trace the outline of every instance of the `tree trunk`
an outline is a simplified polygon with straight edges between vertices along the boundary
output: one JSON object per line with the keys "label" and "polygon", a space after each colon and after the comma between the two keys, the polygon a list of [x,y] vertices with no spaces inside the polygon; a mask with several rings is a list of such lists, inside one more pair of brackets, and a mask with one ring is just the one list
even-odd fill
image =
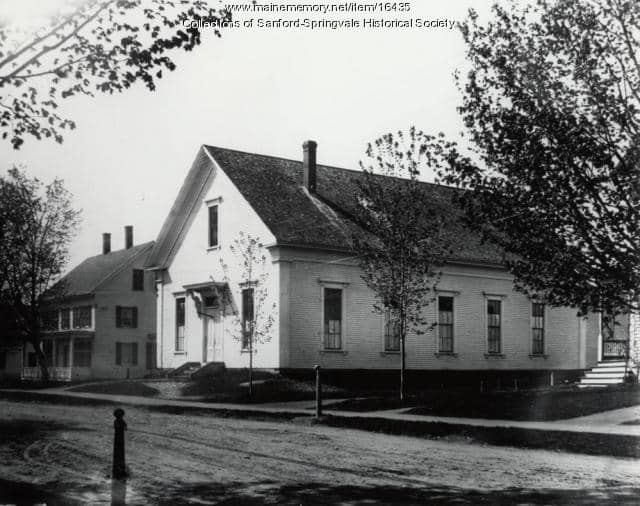
{"label": "tree trunk", "polygon": [[39,369],[40,367],[41,374],[41,379],[46,382],[48,382],[50,378],[49,375],[48,366],[46,358],[43,352],[40,348],[40,341],[36,342],[30,342],[35,350]]}
{"label": "tree trunk", "polygon": [[406,399],[406,393],[405,370],[405,336],[401,334],[400,346],[401,344],[400,357],[401,355],[400,376],[400,399],[403,403]]}
{"label": "tree trunk", "polygon": [[253,377],[252,373],[253,361],[253,336],[250,336],[249,351],[250,355],[249,356],[249,396],[252,397],[253,393]]}

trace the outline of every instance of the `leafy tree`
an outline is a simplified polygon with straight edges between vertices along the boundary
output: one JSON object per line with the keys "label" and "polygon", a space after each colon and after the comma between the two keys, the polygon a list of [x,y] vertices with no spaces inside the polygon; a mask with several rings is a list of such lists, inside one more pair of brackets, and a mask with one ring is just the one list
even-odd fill
{"label": "leafy tree", "polygon": [[253,358],[258,346],[271,340],[273,327],[275,323],[274,312],[277,305],[268,306],[269,290],[267,286],[268,276],[266,270],[267,258],[264,247],[259,238],[240,232],[229,248],[238,261],[239,278],[235,277],[231,272],[229,265],[225,264],[221,257],[220,261],[225,274],[225,280],[229,283],[232,278],[239,279],[239,286],[242,291],[240,313],[235,315],[234,329],[241,329],[233,333],[233,337],[241,343],[242,349],[248,351],[249,361],[249,395],[253,396]]}
{"label": "leafy tree", "polygon": [[70,241],[75,234],[79,224],[79,212],[73,209],[71,195],[64,187],[63,182],[58,179],[47,185],[34,178],[30,179],[21,170],[14,168],[8,172],[8,176],[0,179],[0,261],[0,301],[3,331],[0,335],[4,342],[18,338],[21,343],[30,343],[36,352],[44,380],[49,379],[46,358],[40,349],[41,311],[47,297],[63,296],[64,286],[61,282],[49,290],[60,275],[68,259]]}
{"label": "leafy tree", "polygon": [[634,0],[538,0],[533,6],[510,0],[493,6],[493,17],[484,25],[472,9],[462,26],[470,69],[457,79],[464,96],[460,111],[471,141],[473,154],[466,158],[449,143],[447,159],[452,169],[444,179],[468,190],[464,202],[468,216],[486,237],[504,250],[519,291],[543,296],[549,304],[575,306],[583,315],[592,310],[613,313],[638,309],[640,270],[640,3]]}
{"label": "leafy tree", "polygon": [[[3,139],[8,139],[16,150],[22,145],[27,134],[37,138],[54,138],[58,143],[63,141],[63,130],[75,128],[75,122],[61,116],[57,111],[60,99],[80,94],[93,95],[94,90],[105,93],[121,92],[141,80],[149,90],[154,90],[158,79],[162,78],[164,72],[175,70],[175,64],[168,54],[175,50],[190,51],[201,43],[201,26],[206,30],[225,25],[229,18],[227,11],[219,12],[202,0],[76,0],[48,26],[44,27],[20,41],[17,27],[0,26],[0,128]],[[218,37],[221,33],[215,28],[214,32]]]}
{"label": "leafy tree", "polygon": [[425,317],[425,307],[434,300],[435,288],[440,276],[437,268],[441,266],[450,249],[450,240],[444,228],[443,214],[447,212],[446,202],[438,200],[436,193],[427,192],[427,185],[417,180],[421,172],[435,162],[432,152],[437,145],[435,139],[413,128],[407,133],[387,134],[368,145],[366,152],[367,160],[359,162],[362,170],[354,215],[367,233],[359,237],[354,237],[354,248],[358,256],[364,280],[379,302],[373,307],[377,312],[388,314],[389,327],[398,331],[400,342],[400,400],[406,399],[405,362],[405,343],[407,334],[411,331],[417,334],[424,333],[428,323]]}

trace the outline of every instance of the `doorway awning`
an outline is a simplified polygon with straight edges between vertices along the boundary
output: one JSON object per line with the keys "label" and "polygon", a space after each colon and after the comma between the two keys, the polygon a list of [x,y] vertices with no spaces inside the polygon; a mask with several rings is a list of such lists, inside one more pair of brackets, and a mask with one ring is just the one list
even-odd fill
{"label": "doorway awning", "polygon": [[236,308],[233,299],[228,283],[215,281],[207,281],[209,282],[196,283],[183,285],[183,288],[196,302],[199,312],[206,307],[223,307],[226,314],[230,311],[235,313]]}

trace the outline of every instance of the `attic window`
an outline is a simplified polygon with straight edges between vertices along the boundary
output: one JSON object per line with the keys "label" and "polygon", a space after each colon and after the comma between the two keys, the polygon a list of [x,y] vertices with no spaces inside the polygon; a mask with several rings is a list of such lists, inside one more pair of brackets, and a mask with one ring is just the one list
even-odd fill
{"label": "attic window", "polygon": [[144,270],[140,269],[133,269],[132,286],[133,291],[144,291]]}
{"label": "attic window", "polygon": [[209,206],[208,211],[208,244],[209,248],[218,246],[218,205],[217,204]]}

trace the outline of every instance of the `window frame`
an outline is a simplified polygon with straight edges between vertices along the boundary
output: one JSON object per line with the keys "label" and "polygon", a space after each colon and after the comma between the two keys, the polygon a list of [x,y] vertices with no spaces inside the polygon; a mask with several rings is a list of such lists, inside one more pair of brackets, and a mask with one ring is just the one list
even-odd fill
{"label": "window frame", "polygon": [[[321,283],[321,315],[320,328],[321,350],[328,352],[344,352],[346,341],[346,306],[345,285],[341,283]],[[339,290],[340,292],[341,311],[340,330],[340,347],[326,347],[325,330],[325,290]]]}
{"label": "window frame", "polygon": [[[138,308],[135,306],[116,306],[116,328],[138,328]],[[125,314],[127,317],[125,320]]]}
{"label": "window frame", "polygon": [[[174,314],[174,332],[175,336],[174,343],[174,353],[186,353],[186,295],[179,295],[175,297]],[[182,325],[179,325],[179,308],[180,300],[182,305]],[[180,328],[182,328],[182,335],[180,335]],[[178,345],[180,341],[181,346]]]}
{"label": "window frame", "polygon": [[[115,365],[125,367],[137,367],[139,362],[138,346],[138,342],[123,342],[119,341],[115,343],[116,349]],[[124,347],[130,347],[131,351],[130,356],[132,362],[128,363],[123,362],[123,355]]]}
{"label": "window frame", "polygon": [[[220,206],[218,200],[213,202],[207,203],[207,249],[216,249],[220,247]],[[212,211],[215,210],[215,243],[212,243],[213,235],[213,229],[211,221],[212,221]]]}
{"label": "window frame", "polygon": [[[397,333],[397,338],[394,334],[392,337],[390,331],[389,333],[391,311],[387,309],[383,312],[382,317],[382,349],[383,353],[400,353],[401,349],[401,341],[400,328],[399,330],[400,323],[397,321],[394,329]],[[392,348],[388,346],[390,338],[397,339],[397,348]]]}
{"label": "window frame", "polygon": [[[547,313],[547,305],[543,302],[531,301],[530,310],[530,333],[531,337],[530,342],[530,352],[532,356],[544,356],[546,353],[546,335]],[[542,327],[540,328],[542,331],[542,336],[541,351],[536,351],[534,341],[534,331],[538,329],[538,327],[534,327],[535,318],[534,309],[535,304],[542,306]]]}
{"label": "window frame", "polygon": [[[72,322],[72,329],[93,329],[93,322],[94,318],[93,311],[93,307],[90,305],[84,305],[82,306],[76,306],[72,308],[73,317]],[[78,317],[82,309],[89,309],[89,325],[80,325]]]}
{"label": "window frame", "polygon": [[42,311],[40,319],[41,327],[43,332],[54,332],[59,330],[60,326],[60,314],[59,309],[51,309]]}
{"label": "window frame", "polygon": [[[74,339],[73,348],[73,367],[92,367],[93,344],[92,339]],[[79,345],[84,345],[88,343],[88,350],[79,348]],[[86,358],[88,355],[88,361],[79,360],[80,356]],[[82,364],[78,362],[85,362]]]}
{"label": "window frame", "polygon": [[72,308],[68,307],[60,309],[59,324],[61,330],[70,330],[72,326],[71,316],[72,314]]}
{"label": "window frame", "polygon": [[[485,342],[486,346],[486,354],[492,356],[502,356],[504,353],[504,305],[503,297],[492,295],[486,295],[485,302],[485,309],[484,313],[485,317],[485,332],[486,338]],[[499,347],[498,351],[491,351],[490,341],[489,308],[490,301],[499,303],[500,312],[499,314],[500,318],[499,333],[498,343]]]}
{"label": "window frame", "polygon": [[145,291],[145,274],[143,269],[134,268],[132,271],[132,291]]}
{"label": "window frame", "polygon": [[[247,337],[251,332],[255,330],[254,328],[246,329],[247,322],[250,322],[250,327],[253,327],[255,323],[255,291],[253,286],[246,286],[241,288],[241,351],[247,351],[251,348],[249,347],[250,341]],[[251,304],[250,319],[244,318],[248,315],[244,314],[246,309],[245,304],[245,294],[251,292]]]}
{"label": "window frame", "polygon": [[[456,348],[456,343],[455,334],[457,329],[456,322],[456,306],[454,294],[438,293],[436,302],[437,324],[437,353],[445,355],[448,354],[455,354]],[[443,325],[440,321],[440,304],[443,297],[451,300],[451,322]],[[450,337],[451,345],[450,349],[444,350],[442,346],[442,340],[443,338],[440,334],[440,329],[446,326],[451,328],[451,335]]]}

